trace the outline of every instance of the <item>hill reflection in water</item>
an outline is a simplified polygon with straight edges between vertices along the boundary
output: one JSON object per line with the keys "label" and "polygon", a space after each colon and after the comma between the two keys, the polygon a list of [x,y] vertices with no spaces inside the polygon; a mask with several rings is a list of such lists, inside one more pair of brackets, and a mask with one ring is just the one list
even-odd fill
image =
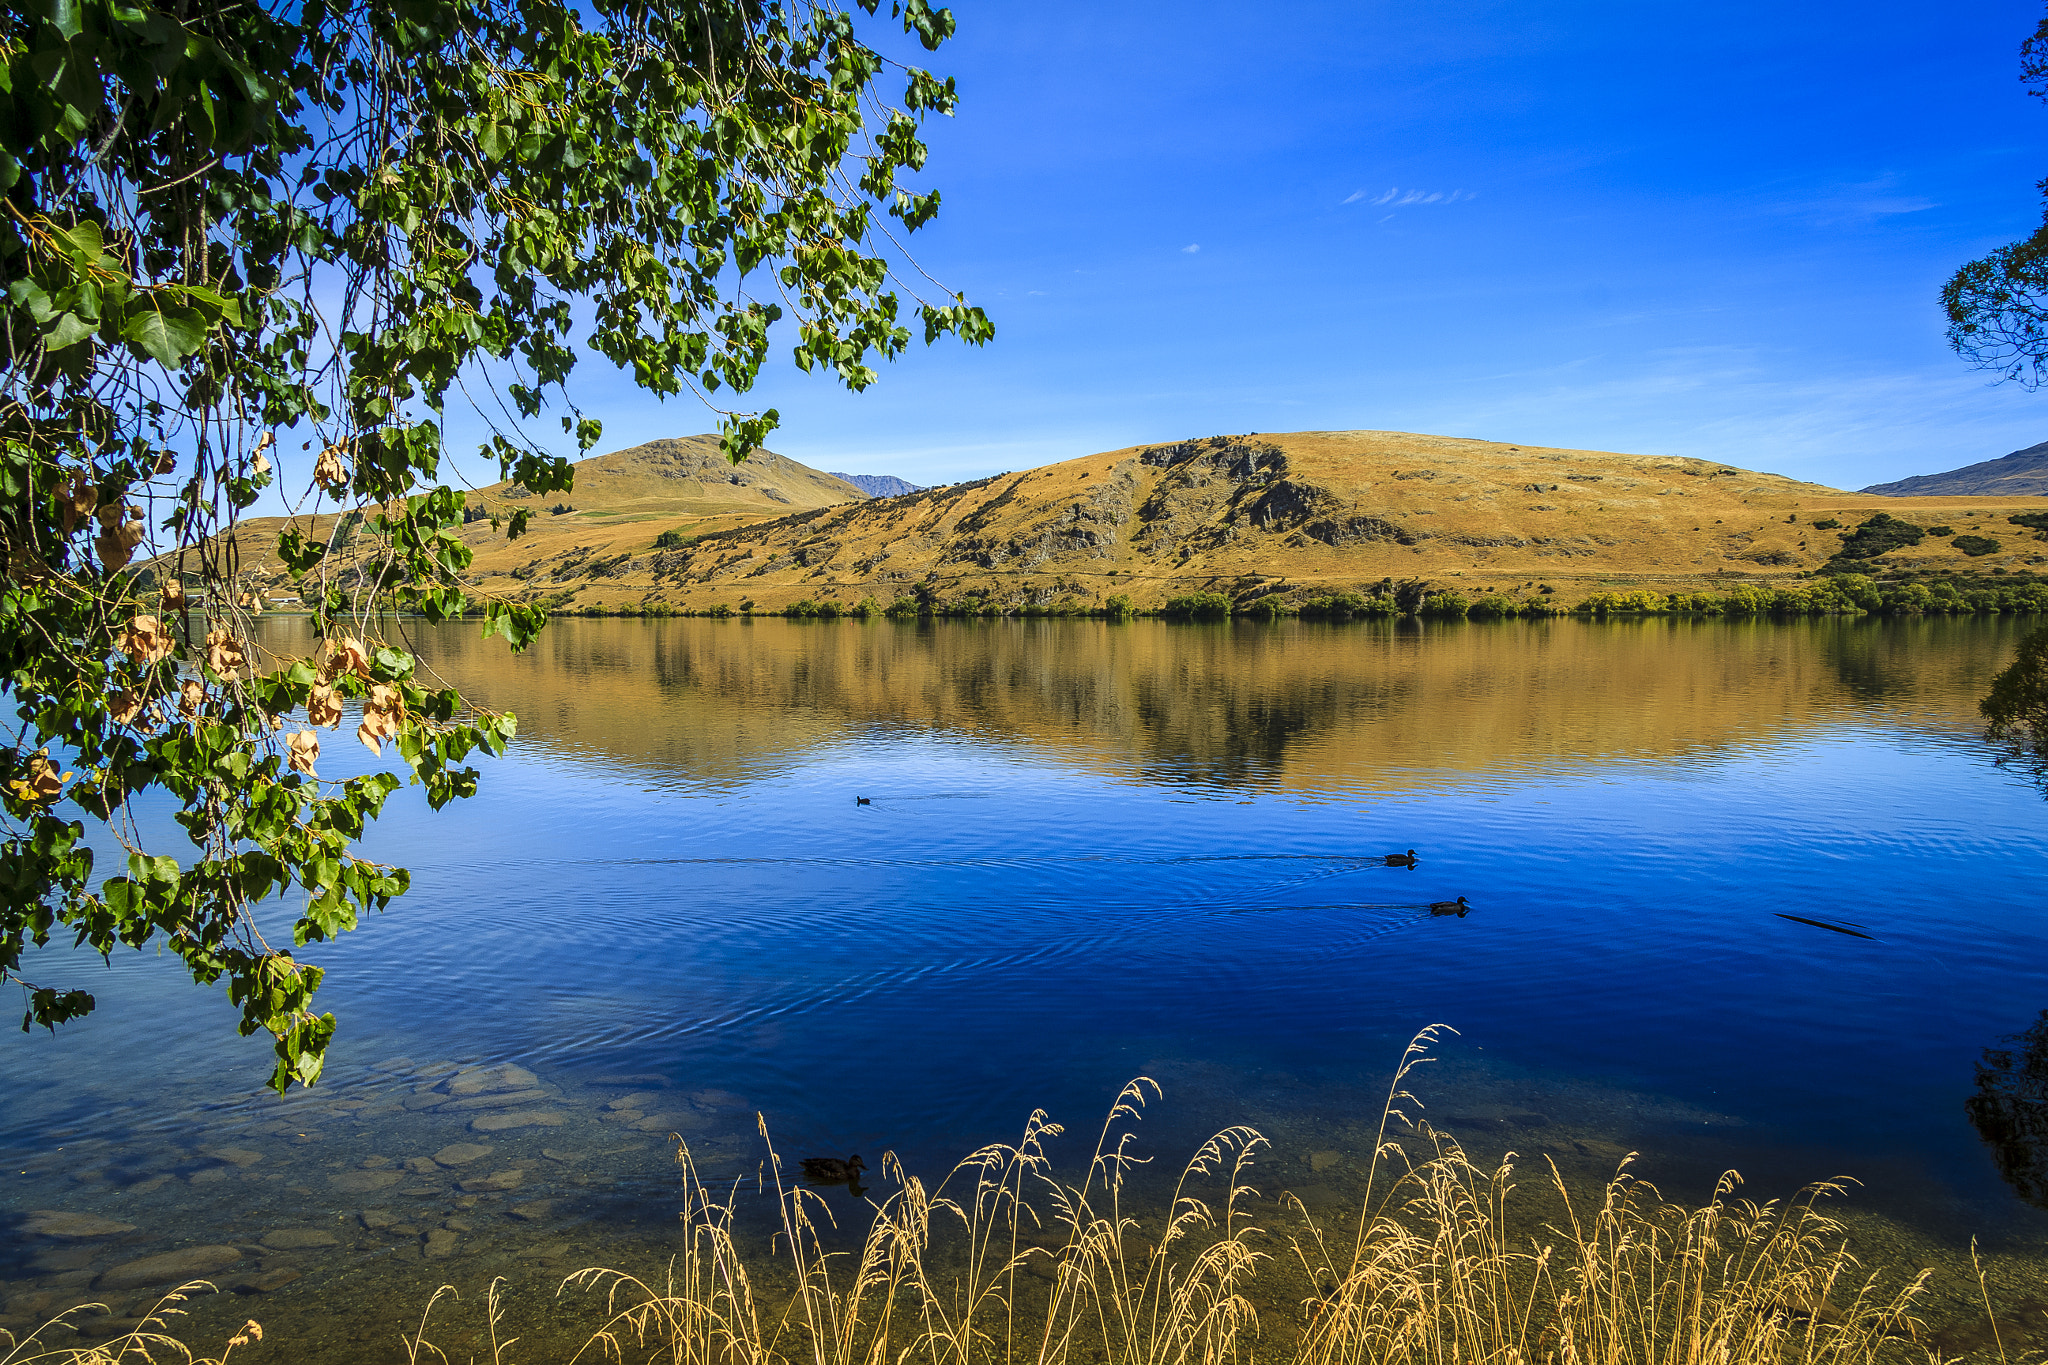
{"label": "hill reflection in water", "polygon": [[[1506,781],[1635,763],[1686,762],[1768,745],[1820,728],[1872,719],[1967,736],[1981,730],[1975,703],[2031,624],[2012,621],[1829,621],[1816,624],[1556,621],[1491,625],[1108,625],[1093,622],[821,623],[566,620],[555,622],[530,654],[513,659],[466,627],[413,633],[430,665],[485,704],[520,714],[522,739],[645,768],[663,779],[713,787],[738,783],[867,727],[909,727],[1022,744],[1046,757],[1141,781],[1315,793]],[[283,622],[275,639],[283,649],[297,623]]]}
{"label": "hill reflection in water", "polygon": [[[1259,1188],[1334,1209],[1359,1190],[1390,1068],[1416,1027],[1442,1020],[1461,1030],[1410,1088],[1485,1161],[1518,1150],[1526,1180],[1602,1181],[1629,1150],[1659,1187],[1689,1201],[1732,1164],[1759,1198],[1842,1173],[1899,1265],[1947,1257],[1967,1279],[1969,1237],[1982,1235],[2029,1285],[2048,1258],[2048,1214],[2025,1203],[2042,1183],[2035,1070],[1985,1059],[2048,1009],[2040,888],[2048,806],[1980,740],[1975,703],[2032,623],[1976,620],[1374,626],[560,620],[522,657],[464,625],[406,629],[428,664],[483,703],[520,713],[520,737],[471,799],[430,816],[416,789],[395,796],[367,851],[414,870],[414,891],[336,942],[305,947],[341,1026],[327,1077],[312,1095],[264,1096],[268,1046],[234,1037],[229,1007],[148,953],[100,961],[52,946],[26,964],[36,981],[93,990],[101,1010],[79,1025],[0,1048],[1,1135],[16,1211],[67,1210],[135,1226],[62,1275],[191,1243],[305,1275],[263,1301],[267,1316],[360,1314],[384,1332],[444,1279],[664,1262],[675,1225],[672,1129],[721,1182],[752,1176],[765,1160],[756,1114],[790,1155],[895,1154],[929,1177],[1039,1108],[1085,1127],[1134,1074],[1162,1082],[1142,1140],[1166,1172],[1216,1126],[1250,1122],[1275,1142]],[[455,1096],[457,1065],[507,1066],[523,1090]],[[341,780],[374,762],[343,730],[323,747],[320,774]],[[43,1287],[40,1263],[0,1256],[0,1282]],[[309,647],[304,620],[265,623],[278,652]],[[278,1252],[262,1239],[294,1228],[334,1239]],[[420,1259],[435,1232],[457,1237],[451,1260]],[[263,907],[265,931],[288,935],[288,909]],[[1414,847],[1418,868],[1388,867],[1383,854]]]}

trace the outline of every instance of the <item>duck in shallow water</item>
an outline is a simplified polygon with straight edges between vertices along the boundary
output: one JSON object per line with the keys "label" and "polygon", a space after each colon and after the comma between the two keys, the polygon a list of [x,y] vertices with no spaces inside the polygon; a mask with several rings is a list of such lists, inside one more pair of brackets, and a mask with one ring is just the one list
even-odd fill
{"label": "duck in shallow water", "polygon": [[1428,908],[1432,916],[1456,915],[1463,918],[1470,908],[1465,897],[1461,895],[1457,900],[1431,903]]}
{"label": "duck in shallow water", "polygon": [[1414,868],[1418,861],[1415,851],[1411,848],[1404,854],[1399,853],[1384,855],[1384,865]]}
{"label": "duck in shallow water", "polygon": [[801,1165],[804,1175],[815,1180],[835,1182],[854,1182],[866,1168],[860,1156],[856,1153],[845,1160],[829,1157],[801,1159]]}

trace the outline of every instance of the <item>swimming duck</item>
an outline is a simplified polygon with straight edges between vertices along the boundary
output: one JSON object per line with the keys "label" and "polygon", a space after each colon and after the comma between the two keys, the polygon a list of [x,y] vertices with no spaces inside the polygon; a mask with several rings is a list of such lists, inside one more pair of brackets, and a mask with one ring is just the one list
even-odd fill
{"label": "swimming duck", "polygon": [[851,1182],[857,1179],[859,1173],[866,1169],[860,1156],[856,1154],[843,1161],[837,1158],[804,1158],[800,1163],[804,1174],[813,1180],[843,1182]]}
{"label": "swimming duck", "polygon": [[1463,918],[1470,908],[1466,897],[1460,896],[1457,900],[1431,903],[1428,908],[1432,916],[1456,915]]}
{"label": "swimming duck", "polygon": [[1415,851],[1411,848],[1404,854],[1399,853],[1384,855],[1384,863],[1389,866],[1414,867],[1418,862]]}
{"label": "swimming duck", "polygon": [[870,798],[857,796],[856,799],[857,805],[861,805],[863,806],[871,804]]}

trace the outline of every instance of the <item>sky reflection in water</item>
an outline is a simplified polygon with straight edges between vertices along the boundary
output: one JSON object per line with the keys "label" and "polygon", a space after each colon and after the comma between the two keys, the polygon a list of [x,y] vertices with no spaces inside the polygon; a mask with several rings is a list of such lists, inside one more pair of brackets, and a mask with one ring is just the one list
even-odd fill
{"label": "sky reflection in water", "polygon": [[[1976,733],[1975,702],[2028,626],[2008,621],[1722,625],[1534,623],[1428,629],[998,623],[943,625],[562,621],[519,660],[461,630],[419,632],[421,652],[451,680],[523,720],[513,757],[486,767],[482,796],[431,819],[411,796],[395,800],[371,851],[412,867],[415,891],[356,935],[306,954],[332,969],[321,1000],[341,1017],[335,1076],[391,1054],[508,1058],[557,1076],[652,1072],[741,1095],[797,1151],[900,1151],[913,1167],[940,1168],[1040,1107],[1086,1124],[1129,1075],[1158,1074],[1188,1131],[1251,1118],[1300,1140],[1372,1093],[1414,1029],[1441,1020],[1462,1030],[1421,1092],[1438,1116],[1485,1118],[1511,1099],[1668,1159],[1674,1171],[1730,1163],[1767,1182],[1848,1173],[1885,1177],[1899,1212],[2031,1239],[2036,1225],[2006,1192],[1963,1112],[1980,1052],[2048,1008],[2038,889],[2048,807],[2022,774],[1998,769]],[[8,1045],[6,1142],[23,1152],[122,1102],[172,1138],[208,1090],[241,1095],[266,1073],[267,1047],[233,1039],[229,1011],[150,958],[117,958],[112,970],[64,958],[37,971],[96,990],[102,1012],[80,1028]],[[343,777],[368,759],[343,733],[329,742],[322,775]],[[1465,895],[1469,917],[1430,917],[1425,905]],[[1412,847],[1420,868],[1387,868],[1379,855]],[[300,623],[271,624],[279,649],[301,640]]]}

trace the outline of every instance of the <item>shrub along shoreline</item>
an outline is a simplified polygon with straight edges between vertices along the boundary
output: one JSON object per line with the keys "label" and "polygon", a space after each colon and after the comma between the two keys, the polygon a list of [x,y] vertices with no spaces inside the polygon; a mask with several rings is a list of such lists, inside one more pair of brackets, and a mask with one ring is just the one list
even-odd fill
{"label": "shrub along shoreline", "polygon": [[1235,596],[1215,591],[1176,595],[1155,609],[1140,609],[1121,593],[1096,604],[1069,598],[1050,603],[1008,604],[975,590],[947,600],[928,584],[885,605],[868,596],[857,603],[804,599],[780,609],[758,608],[751,600],[690,610],[658,602],[616,607],[551,604],[552,615],[593,617],[782,618],[804,620],[1063,618],[1122,620],[1146,617],[1183,621],[1277,620],[1292,616],[1305,621],[1509,619],[1572,616],[1600,618],[1660,616],[1753,618],[1767,617],[1954,615],[2004,615],[2048,612],[2048,582],[2026,580],[2003,583],[1967,579],[1881,580],[1858,573],[1835,573],[1792,586],[1740,585],[1718,592],[1631,589],[1594,593],[1575,602],[1561,601],[1547,584],[1528,597],[1489,592],[1474,595],[1424,581],[1384,582],[1370,589],[1295,596],[1283,587],[1263,585]]}

